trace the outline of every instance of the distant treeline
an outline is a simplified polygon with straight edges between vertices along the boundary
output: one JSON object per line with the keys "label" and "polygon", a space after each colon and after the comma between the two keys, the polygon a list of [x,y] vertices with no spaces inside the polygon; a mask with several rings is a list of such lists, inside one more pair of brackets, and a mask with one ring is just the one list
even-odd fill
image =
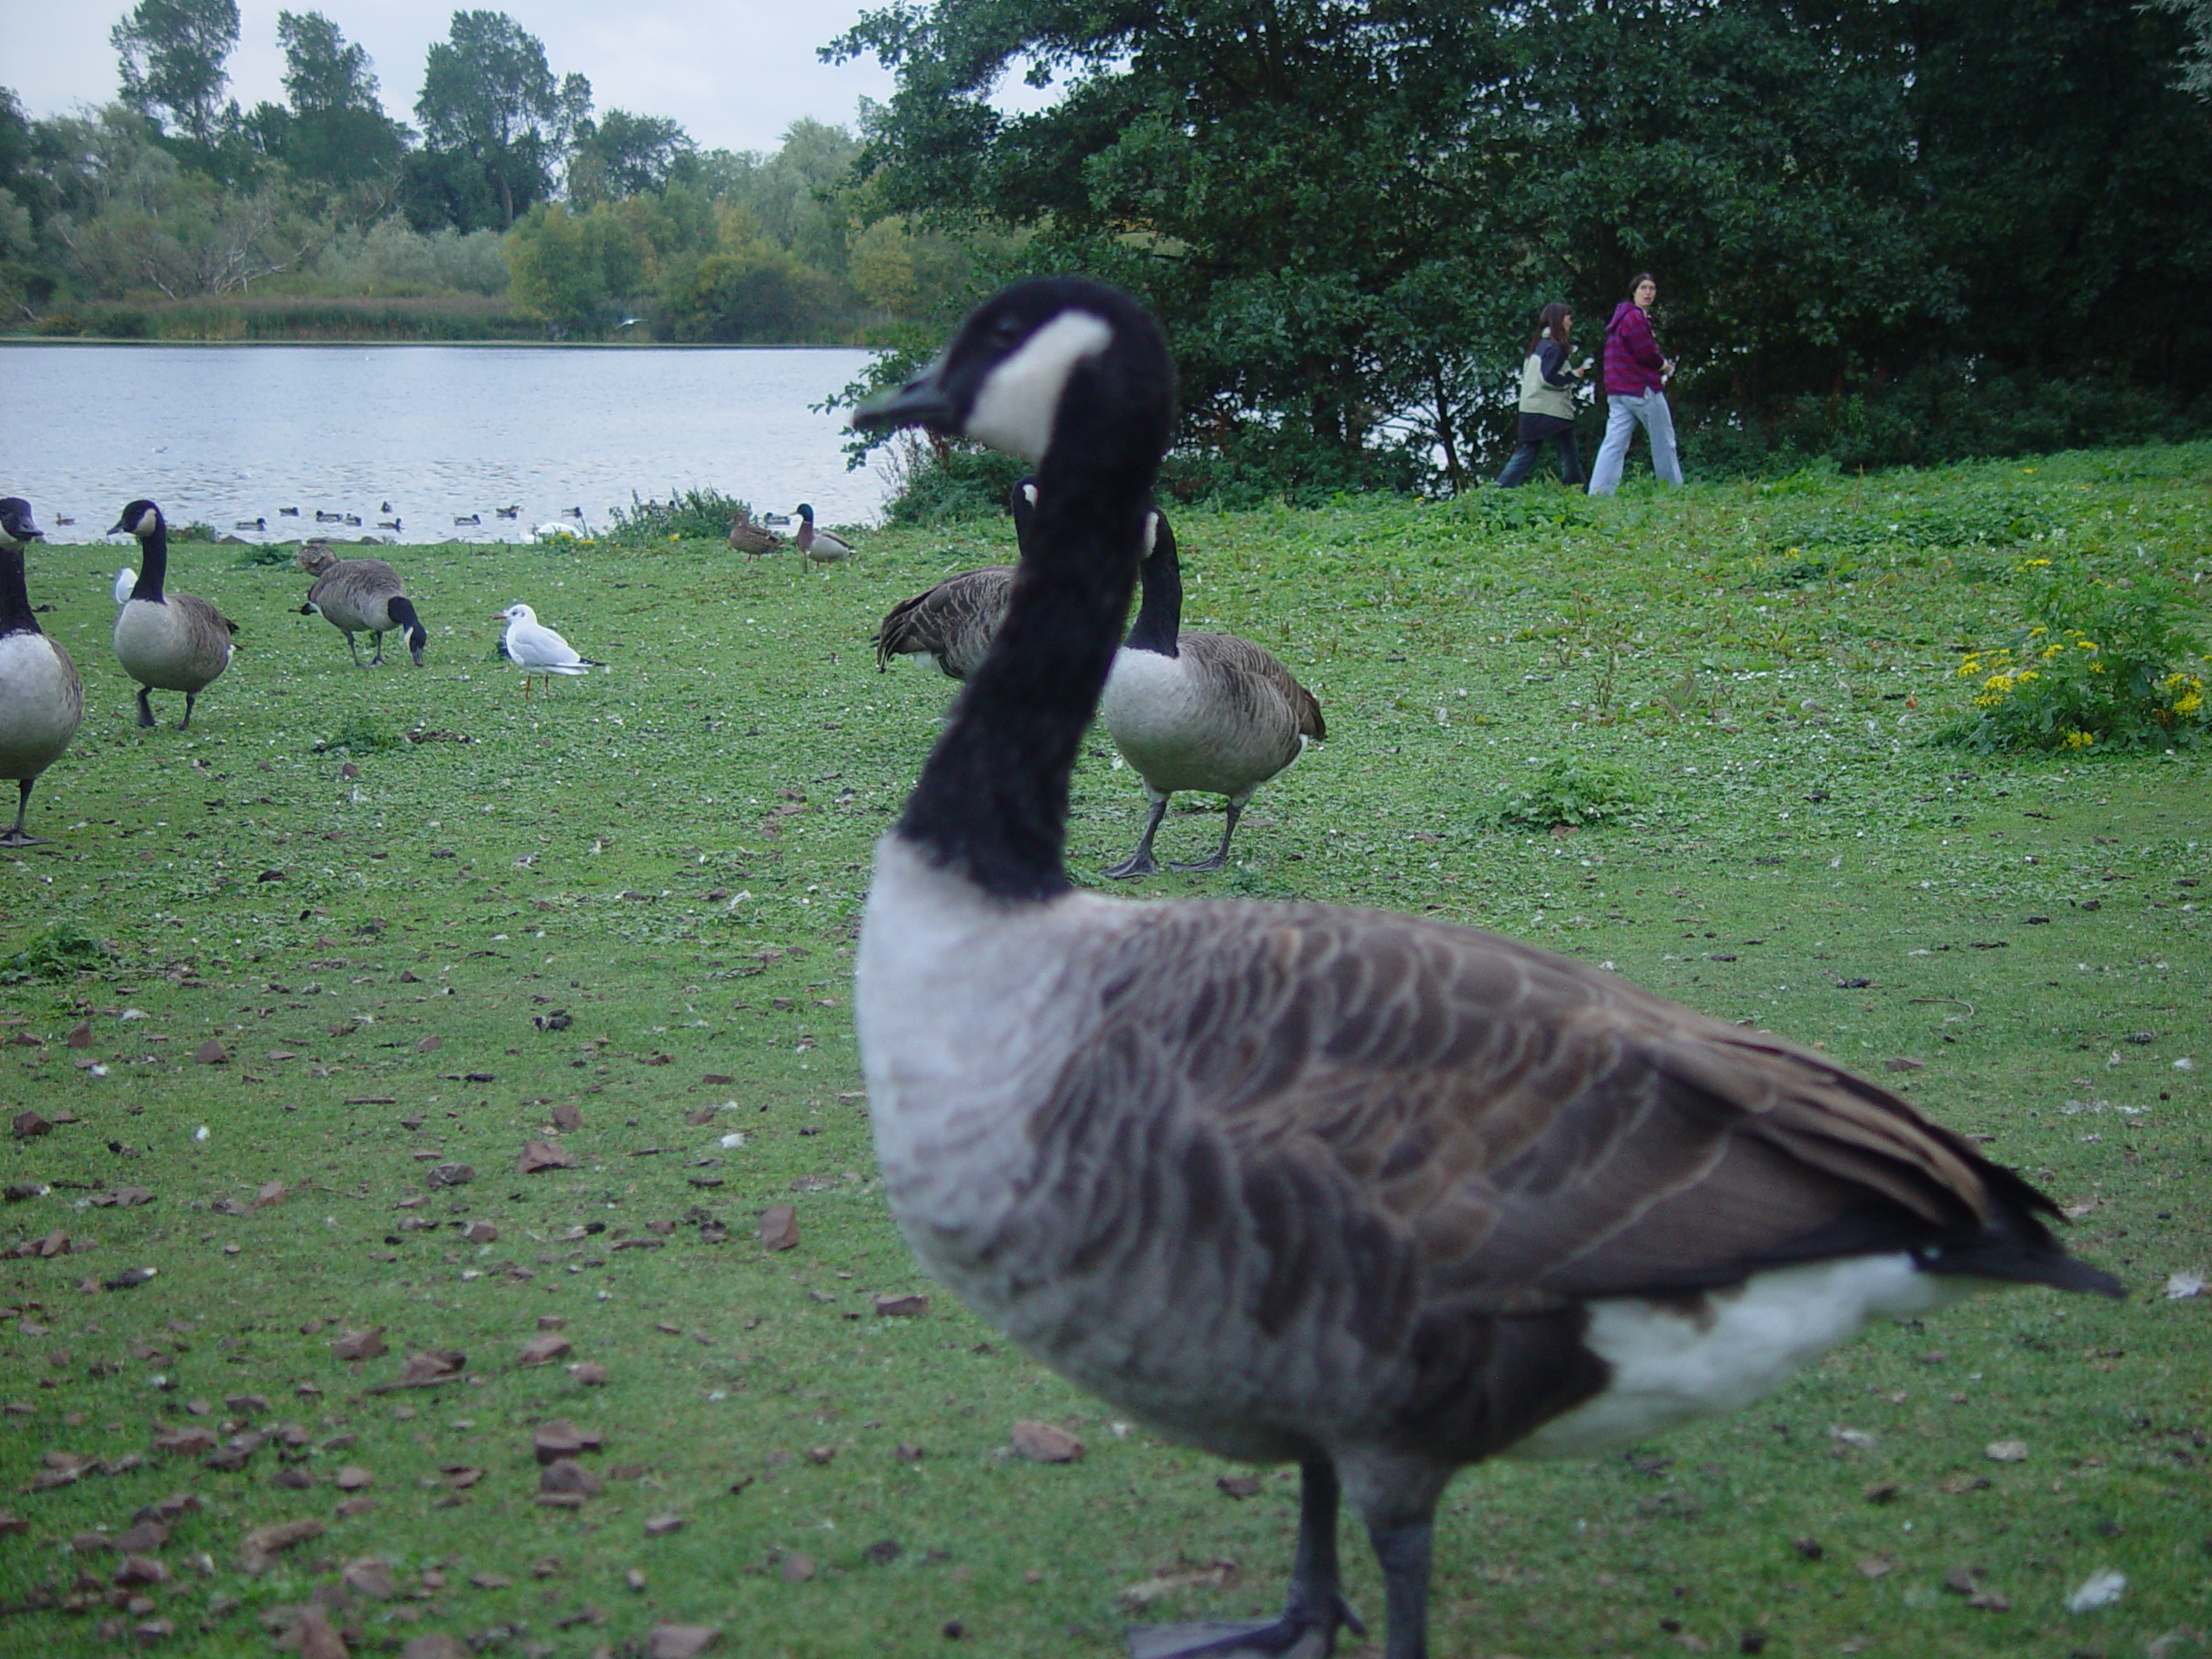
{"label": "distant treeline", "polygon": [[584,77],[553,75],[540,42],[496,11],[455,12],[448,39],[429,48],[413,128],[385,115],[367,55],[321,13],[278,14],[287,102],[245,109],[223,96],[240,25],[234,0],[144,0],[114,26],[122,97],[95,112],[35,120],[14,92],[0,87],[0,300],[17,327],[52,335],[188,339],[623,339],[777,343],[858,343],[900,321],[956,308],[970,274],[970,251],[870,202],[854,173],[858,143],[841,128],[801,120],[771,155],[700,149],[676,122],[613,110],[595,113]]}

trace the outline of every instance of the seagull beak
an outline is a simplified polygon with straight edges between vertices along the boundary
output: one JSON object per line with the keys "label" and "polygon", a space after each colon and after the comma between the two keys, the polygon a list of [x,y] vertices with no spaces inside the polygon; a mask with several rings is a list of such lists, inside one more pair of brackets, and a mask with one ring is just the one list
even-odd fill
{"label": "seagull beak", "polygon": [[944,358],[940,356],[899,389],[868,400],[855,408],[850,423],[855,431],[870,431],[911,425],[933,425],[950,420],[955,411],[944,384]]}

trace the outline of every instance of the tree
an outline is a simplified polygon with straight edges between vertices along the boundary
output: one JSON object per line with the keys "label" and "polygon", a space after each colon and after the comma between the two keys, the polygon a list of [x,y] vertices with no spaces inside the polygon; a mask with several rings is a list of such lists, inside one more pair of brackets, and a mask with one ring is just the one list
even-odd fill
{"label": "tree", "polygon": [[[277,38],[284,54],[288,108],[263,104],[246,120],[264,153],[277,156],[302,180],[345,191],[374,181],[395,184],[411,133],[382,109],[378,81],[365,48],[345,41],[336,25],[321,13],[278,13]],[[378,192],[372,201],[357,205],[372,211],[385,206],[387,194]]]}
{"label": "tree", "polygon": [[578,123],[574,154],[568,168],[568,192],[571,200],[585,204],[659,190],[696,155],[696,146],[680,124],[670,119],[635,115],[621,110],[610,110],[596,122],[588,118]]}
{"label": "tree", "polygon": [[219,135],[223,111],[221,99],[229,79],[224,65],[240,36],[240,19],[236,0],[141,0],[132,11],[111,29],[110,41],[118,54],[124,101],[143,115],[177,124],[196,143],[212,147]]}
{"label": "tree", "polygon": [[2205,97],[2212,97],[2212,0],[2155,0],[2162,9],[2179,15],[2185,19],[2190,37],[2181,83],[2184,89]]}
{"label": "tree", "polygon": [[448,40],[429,47],[423,88],[414,110],[424,132],[426,155],[416,181],[459,228],[509,228],[532,202],[550,198],[577,127],[589,114],[592,91],[585,77],[573,73],[556,82],[541,43],[502,13],[479,10],[454,13]]}

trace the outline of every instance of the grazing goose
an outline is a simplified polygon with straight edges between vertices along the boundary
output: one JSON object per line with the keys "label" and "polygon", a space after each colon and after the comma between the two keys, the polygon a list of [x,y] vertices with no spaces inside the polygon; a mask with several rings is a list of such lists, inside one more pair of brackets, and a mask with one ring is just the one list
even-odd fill
{"label": "grazing goose", "polygon": [[811,563],[825,565],[850,559],[855,551],[852,545],[833,533],[816,528],[814,509],[810,505],[802,504],[794,510],[801,524],[794,539],[798,551]]}
{"label": "grazing goose", "polygon": [[226,671],[232,658],[236,626],[203,598],[166,591],[168,541],[165,519],[156,504],[141,498],[128,504],[109,534],[129,532],[141,543],[141,570],[131,594],[117,615],[112,635],[114,652],[127,675],[141,683],[137,696],[139,726],[152,728],[156,723],[148,698],[150,689],[182,691],[186,702],[177,730],[188,729],[197,695]]}
{"label": "grazing goose", "polygon": [[343,632],[356,666],[361,665],[354,635],[359,630],[372,632],[372,655],[368,666],[382,665],[381,639],[385,630],[402,631],[415,665],[421,666],[427,633],[410,601],[405,596],[404,579],[390,563],[373,558],[335,560],[325,547],[310,565],[308,550],[303,549],[299,560],[316,578],[300,613],[321,615]]}
{"label": "grazing goose", "polygon": [[727,539],[729,547],[751,557],[758,557],[784,544],[781,537],[753,521],[749,509],[741,506],[736,512]]}
{"label": "grazing goose", "polygon": [[532,677],[543,677],[549,695],[552,675],[580,676],[601,664],[582,658],[560,634],[539,624],[531,607],[518,602],[499,613],[495,619],[508,623],[502,645],[505,656],[524,671],[526,700],[530,694]]}
{"label": "grazing goose", "polygon": [[[1004,616],[1015,567],[1000,564],[956,574],[893,607],[873,638],[880,671],[884,671],[893,656],[927,657],[945,676],[964,682],[981,664]],[[1026,477],[1014,486],[1009,497],[1018,546],[1027,539],[1036,502],[1036,480]]]}
{"label": "grazing goose", "polygon": [[1243,805],[1258,787],[1292,765],[1307,742],[1325,740],[1325,728],[1319,702],[1271,653],[1252,641],[1225,633],[1179,632],[1182,592],[1175,540],[1165,517],[1155,511],[1147,520],[1151,543],[1141,569],[1141,598],[1138,618],[1116,658],[1102,698],[1101,715],[1122,754],[1142,781],[1151,810],[1141,839],[1129,856],[1103,874],[1129,879],[1156,872],[1152,843],[1174,791],[1215,791],[1229,798],[1224,836],[1215,852],[1203,861],[1170,864],[1177,871],[1201,872],[1222,869]]}
{"label": "grazing goose", "polygon": [[67,750],[83,719],[83,695],[80,679],[67,651],[43,633],[35,618],[27,591],[24,552],[29,542],[41,537],[28,501],[12,497],[0,499],[0,778],[16,779],[19,792],[18,812],[12,826],[0,836],[0,846],[16,848],[46,843],[24,830],[28,804],[36,779]]}
{"label": "grazing goose", "polygon": [[1493,1456],[1592,1453],[1747,1403],[1878,1316],[1919,1314],[1983,1284],[2012,1281],[2120,1294],[2115,1280],[2069,1255],[2043,1223],[2051,1201],[1896,1096],[1807,1048],[1694,1013],[1570,958],[1444,922],[1317,905],[1200,900],[1133,904],[1074,888],[1063,863],[1071,771],[1111,668],[1146,537],[1147,502],[1172,430],[1173,366],[1157,322],[1117,289],[1069,276],[1017,283],[977,310],[933,365],[854,417],[864,429],[915,423],[1009,450],[1037,464],[1039,515],[997,641],[961,696],[896,825],[879,843],[857,960],[857,1031],[887,1198],[920,1262],[1032,1355],[1166,1435],[1238,1460],[1301,1465],[1300,1531],[1287,1606],[1271,1625],[1148,1633],[1143,1653],[1325,1653],[1348,1624],[1334,1536],[1340,1494],[1363,1518],[1387,1584],[1387,1659],[1424,1659],[1433,1512],[1456,1470]]}

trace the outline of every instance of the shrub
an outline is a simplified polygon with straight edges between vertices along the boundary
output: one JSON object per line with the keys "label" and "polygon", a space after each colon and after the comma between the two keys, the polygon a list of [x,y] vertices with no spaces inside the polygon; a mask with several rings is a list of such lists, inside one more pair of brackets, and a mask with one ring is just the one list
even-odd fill
{"label": "shrub", "polygon": [[739,512],[751,512],[749,504],[710,488],[672,492],[669,501],[639,501],[633,490],[631,507],[613,509],[613,524],[597,538],[603,543],[627,549],[639,549],[673,538],[724,541]]}
{"label": "shrub", "polygon": [[1547,830],[1560,825],[1586,827],[1623,816],[1648,798],[1648,791],[1635,773],[1619,764],[1586,758],[1567,756],[1554,759],[1544,766],[1533,781],[1497,811],[1497,822],[1503,827]]}
{"label": "shrub", "polygon": [[950,445],[904,434],[884,454],[881,463],[893,486],[885,512],[892,523],[933,526],[960,518],[984,517],[1005,512],[1014,484],[1028,470],[1027,464],[1017,458],[967,445]]}
{"label": "shrub", "polygon": [[2152,570],[2111,577],[2036,557],[2017,567],[2029,580],[2026,624],[2007,643],[1968,653],[1956,676],[1973,683],[1972,710],[1942,730],[1940,740],[1986,752],[2001,749],[2125,752],[2183,747],[2201,738],[2207,727],[2203,692],[2207,651],[2190,594],[2174,581]]}
{"label": "shrub", "polygon": [[22,949],[0,960],[0,983],[18,984],[34,981],[69,979],[82,972],[99,972],[106,969],[114,955],[109,948],[67,921],[55,923],[29,940]]}

